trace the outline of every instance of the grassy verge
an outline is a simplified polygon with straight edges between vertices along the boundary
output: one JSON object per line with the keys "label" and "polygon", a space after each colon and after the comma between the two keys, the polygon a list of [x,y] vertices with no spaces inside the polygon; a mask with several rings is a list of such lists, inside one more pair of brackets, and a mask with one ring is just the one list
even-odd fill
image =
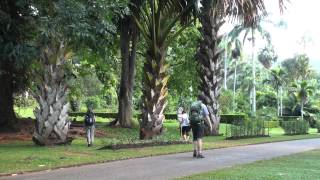
{"label": "grassy verge", "polygon": [[201,180],[212,179],[221,179],[236,180],[245,179],[266,180],[264,179],[273,180],[280,180],[284,179],[286,180],[315,179],[319,179],[320,175],[320,160],[319,162],[320,154],[320,150],[314,150],[310,151],[269,160],[260,161],[253,163],[245,165],[241,165],[230,168],[199,174],[181,178],[182,179],[197,179]]}
{"label": "grassy verge", "polygon": [[[126,141],[126,138],[132,135],[136,135],[137,131],[133,132],[133,130],[121,129],[107,129],[107,132],[111,134],[104,138],[99,138],[96,140],[95,147],[91,148],[86,147],[86,143],[84,138],[77,139],[69,146],[45,147],[40,147],[36,146],[30,141],[15,141],[5,144],[0,144],[0,174],[15,173],[19,173],[29,171],[49,169],[74,165],[101,162],[132,158],[174,153],[192,151],[192,145],[188,144],[164,146],[140,148],[136,149],[126,149],[114,151],[110,150],[96,150],[99,148],[113,141],[123,138],[122,141]],[[204,139],[205,145],[205,149],[210,149],[252,144],[299,139],[316,138],[320,137],[318,134],[310,134],[308,135],[287,136],[279,135],[274,135],[270,137],[235,140],[225,140],[223,136],[217,137],[207,137]],[[175,136],[176,131],[170,131],[166,136]]]}
{"label": "grassy verge", "polygon": [[[106,132],[106,136],[102,138],[97,138],[93,148],[86,147],[86,142],[84,138],[78,138],[69,146],[45,147],[40,147],[36,146],[30,141],[11,141],[5,144],[0,144],[0,174],[17,173],[39,170],[50,169],[61,167],[109,161],[148,156],[192,151],[192,144],[187,144],[138,148],[134,149],[108,150],[97,150],[106,145],[114,143],[129,143],[138,140],[138,132],[137,121],[134,129],[99,127]],[[316,133],[316,129],[310,129],[309,135],[284,136],[281,128],[275,128],[270,131],[271,137],[264,137],[247,139],[233,140],[225,140],[225,137],[221,136],[217,137],[208,137],[204,138],[204,149],[210,149],[236,146],[271,142],[292,140],[297,139],[320,138],[320,135]],[[172,120],[165,123],[166,131],[163,136],[157,138],[167,140],[176,140],[180,138],[177,122]],[[221,124],[220,129],[221,133],[225,133],[225,125]],[[99,119],[100,122],[106,122],[106,119]],[[28,110],[25,114],[29,113],[30,115],[31,110]]]}

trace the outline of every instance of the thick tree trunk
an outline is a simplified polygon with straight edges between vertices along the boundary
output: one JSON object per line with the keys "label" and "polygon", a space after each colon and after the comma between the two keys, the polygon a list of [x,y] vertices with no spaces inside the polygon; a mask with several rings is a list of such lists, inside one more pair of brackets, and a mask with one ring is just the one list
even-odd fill
{"label": "thick tree trunk", "polygon": [[121,36],[120,34],[121,52],[122,64],[121,77],[119,99],[119,107],[118,118],[117,120],[121,127],[126,127],[130,128],[132,126],[132,122],[133,112],[132,114],[133,106],[132,100],[133,94],[134,81],[135,73],[136,47],[138,38],[138,34],[136,26],[135,26],[131,17],[128,16],[122,20],[121,25]]}
{"label": "thick tree trunk", "polygon": [[210,130],[206,125],[205,132],[206,134],[217,135],[219,134],[219,129],[220,117],[218,113],[219,106],[218,99],[220,94],[222,75],[221,55],[223,51],[218,47],[223,37],[217,34],[224,21],[214,13],[212,6],[209,1],[203,1],[202,4],[203,8],[200,17],[200,21],[202,25],[201,31],[203,39],[200,42],[200,46],[198,51],[196,57],[200,65],[199,75],[200,74],[201,81],[199,89],[201,94],[203,94],[206,98],[205,104],[207,105],[210,115],[210,119],[213,126],[212,133]]}
{"label": "thick tree trunk", "polygon": [[14,130],[14,125],[16,122],[16,118],[14,110],[13,86],[12,68],[9,65],[1,64],[0,68],[0,80],[1,84],[0,93],[0,130]]}
{"label": "thick tree trunk", "polygon": [[163,122],[165,118],[164,114],[164,110],[167,104],[166,97],[168,93],[167,84],[169,77],[167,74],[168,65],[165,61],[165,57],[167,49],[162,47],[157,46],[160,48],[157,51],[147,50],[147,59],[144,65],[143,95],[142,120],[140,123],[140,139],[149,139],[156,135],[162,133],[163,126]]}
{"label": "thick tree trunk", "polygon": [[[47,47],[42,50],[41,55],[42,71],[37,90],[34,95],[39,105],[39,107],[35,109],[34,114],[35,112],[36,122],[35,131],[33,135],[33,141],[38,145],[49,145],[64,144],[69,143],[69,139],[67,137],[68,132],[70,123],[68,119],[68,108],[69,106],[67,98],[67,87],[65,69],[65,63],[67,54],[65,51],[65,47],[63,43],[59,43],[61,44],[55,45],[59,47]],[[53,59],[56,62],[52,62]]]}

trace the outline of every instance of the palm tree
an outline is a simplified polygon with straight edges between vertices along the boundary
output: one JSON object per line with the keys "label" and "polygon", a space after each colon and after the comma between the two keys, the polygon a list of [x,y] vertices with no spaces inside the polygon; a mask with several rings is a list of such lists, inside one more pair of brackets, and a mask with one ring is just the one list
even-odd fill
{"label": "palm tree", "polygon": [[[133,17],[142,35],[146,42],[146,60],[144,64],[143,95],[142,100],[143,104],[142,111],[142,121],[140,121],[140,139],[145,139],[152,138],[153,136],[161,133],[164,119],[164,110],[167,104],[166,97],[168,93],[167,83],[169,78],[168,72],[169,65],[166,61],[166,55],[168,47],[173,40],[191,23],[190,12],[195,6],[194,1],[164,0],[147,0],[144,5],[140,8],[140,12],[141,18]],[[179,27],[177,25],[179,21],[183,22]]]}
{"label": "palm tree", "polygon": [[265,31],[264,31],[259,22],[260,22],[260,20],[257,22],[255,22],[254,26],[239,25],[234,28],[233,32],[229,33],[234,37],[236,37],[240,35],[240,33],[244,31],[245,33],[244,37],[243,42],[244,43],[248,34],[251,34],[251,38],[249,40],[251,41],[252,45],[251,55],[252,73],[252,90],[253,96],[252,107],[252,111],[253,115],[255,115],[256,109],[256,72],[255,53],[255,34],[257,30],[262,36],[262,37],[266,38],[269,44],[270,44],[270,34]]}
{"label": "palm tree", "polygon": [[[266,14],[263,0],[236,0],[232,1],[222,0],[203,0],[200,2],[202,6],[199,18],[202,28],[201,26],[202,39],[199,45],[199,49],[196,56],[200,66],[199,72],[201,80],[201,84],[199,88],[200,93],[206,97],[205,103],[207,106],[210,114],[210,118],[213,125],[213,129],[212,132],[205,131],[208,134],[218,134],[220,119],[218,112],[219,107],[218,100],[220,92],[221,70],[222,72],[220,57],[223,51],[219,47],[222,37],[218,33],[227,16],[231,19],[238,19],[246,25],[246,27],[253,27],[260,16]],[[282,5],[282,0],[279,1]]]}
{"label": "palm tree", "polygon": [[311,96],[313,93],[315,89],[313,86],[309,85],[307,81],[301,81],[299,84],[295,83],[292,86],[295,90],[292,92],[298,100],[299,102],[300,100],[301,110],[301,119],[303,120],[304,109],[304,105],[307,103],[309,96]]}
{"label": "palm tree", "polygon": [[272,69],[270,73],[271,75],[270,79],[265,80],[265,82],[267,82],[271,84],[274,87],[277,92],[277,114],[278,116],[282,116],[283,112],[282,102],[283,94],[282,96],[283,90],[283,86],[285,83],[284,79],[285,71],[283,69],[279,68],[274,68],[276,69]]}
{"label": "palm tree", "polygon": [[241,55],[242,47],[240,41],[237,39],[235,42],[235,49],[232,50],[232,59],[236,60],[235,61],[234,79],[233,86],[233,112],[235,111],[236,103],[235,101],[236,91],[237,74],[237,67],[238,59]]}

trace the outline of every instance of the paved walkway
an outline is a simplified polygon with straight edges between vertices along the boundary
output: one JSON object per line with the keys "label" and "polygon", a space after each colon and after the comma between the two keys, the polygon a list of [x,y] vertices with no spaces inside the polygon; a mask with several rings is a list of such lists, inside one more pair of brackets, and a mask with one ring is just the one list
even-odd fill
{"label": "paved walkway", "polygon": [[66,180],[98,180],[102,179],[109,180],[116,179],[127,180],[151,180],[171,179],[177,177],[189,175],[196,173],[205,172],[212,170],[233,166],[239,164],[243,164],[261,160],[270,159],[276,157],[297,153],[314,149],[320,149],[320,139],[309,139],[307,140],[301,140],[291,141],[244,146],[210,150],[205,151],[204,154],[207,157],[203,159],[196,159],[191,157],[193,153],[183,153],[135,159],[119,161],[107,163],[70,168],[60,169],[47,172],[39,172],[21,175],[0,178],[0,180],[4,179],[13,180]]}

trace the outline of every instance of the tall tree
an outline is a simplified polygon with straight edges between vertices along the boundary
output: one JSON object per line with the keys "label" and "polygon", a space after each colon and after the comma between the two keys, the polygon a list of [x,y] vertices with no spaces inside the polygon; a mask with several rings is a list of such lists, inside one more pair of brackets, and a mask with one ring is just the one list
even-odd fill
{"label": "tall tree", "polygon": [[301,118],[303,121],[304,115],[304,106],[307,102],[310,95],[312,95],[314,91],[314,87],[310,85],[309,85],[307,81],[301,81],[299,84],[295,83],[291,86],[296,90],[292,91],[292,92],[300,103],[301,107],[300,112],[301,110]]}
{"label": "tall tree", "polygon": [[[193,21],[187,16],[194,5],[193,0],[188,3],[186,1],[172,0],[147,0],[145,4],[140,9],[141,18],[139,19],[135,16],[135,21],[146,42],[146,60],[144,66],[142,109],[142,120],[140,123],[140,139],[147,139],[162,132],[162,128],[164,119],[164,110],[167,104],[166,97],[168,93],[167,83],[169,78],[168,71],[169,66],[166,60],[166,53],[171,42]],[[185,24],[181,24],[181,26],[177,26],[179,21],[187,22]]]}
{"label": "tall tree", "polygon": [[142,4],[144,0],[131,0],[129,3],[129,9],[131,10],[131,14],[125,16],[119,21],[120,27],[120,42],[121,54],[122,66],[121,73],[120,90],[118,100],[119,101],[118,116],[116,120],[113,124],[119,123],[118,124],[123,127],[132,127],[132,121],[133,113],[132,115],[133,107],[133,101],[132,103],[135,74],[135,66],[137,45],[138,41],[139,30],[134,22],[133,17],[134,16],[139,19],[139,8]]}
{"label": "tall tree", "polygon": [[266,14],[264,4],[262,0],[229,1],[223,0],[201,0],[202,8],[199,18],[202,25],[201,31],[202,37],[197,54],[197,58],[200,65],[200,70],[201,84],[199,89],[201,94],[207,97],[205,103],[208,107],[213,128],[212,132],[208,132],[208,127],[206,134],[218,134],[220,118],[218,114],[219,105],[218,100],[220,90],[221,72],[221,65],[220,56],[223,51],[219,47],[222,37],[219,33],[219,30],[223,23],[226,17],[230,17],[232,19],[238,19],[247,26],[253,26],[261,15]]}
{"label": "tall tree", "polygon": [[28,81],[28,76],[27,72],[31,61],[34,57],[35,52],[31,42],[34,35],[34,30],[35,26],[33,12],[30,1],[24,0],[2,0],[0,3],[0,80],[1,84],[0,93],[0,125],[1,129],[14,129],[14,125],[16,121],[16,118],[13,106],[14,106],[14,93],[21,91],[26,88]]}
{"label": "tall tree", "polygon": [[270,83],[276,91],[277,93],[277,114],[278,116],[282,116],[283,109],[282,105],[283,93],[283,86],[285,83],[284,79],[285,71],[283,69],[279,68],[274,68],[276,69],[272,69],[270,73],[271,76],[270,79],[264,81]]}
{"label": "tall tree", "polygon": [[90,47],[93,50],[103,47],[108,43],[112,26],[106,21],[108,16],[108,5],[100,1],[89,2],[72,0],[60,0],[56,1],[40,1],[34,6],[38,10],[39,22],[39,35],[37,39],[40,52],[39,59],[35,66],[35,82],[36,88],[32,91],[40,107],[35,109],[36,123],[35,131],[33,135],[33,141],[39,145],[63,144],[68,142],[67,134],[69,129],[67,92],[69,84],[67,79],[73,76],[68,69],[68,64],[74,53],[86,47]]}

